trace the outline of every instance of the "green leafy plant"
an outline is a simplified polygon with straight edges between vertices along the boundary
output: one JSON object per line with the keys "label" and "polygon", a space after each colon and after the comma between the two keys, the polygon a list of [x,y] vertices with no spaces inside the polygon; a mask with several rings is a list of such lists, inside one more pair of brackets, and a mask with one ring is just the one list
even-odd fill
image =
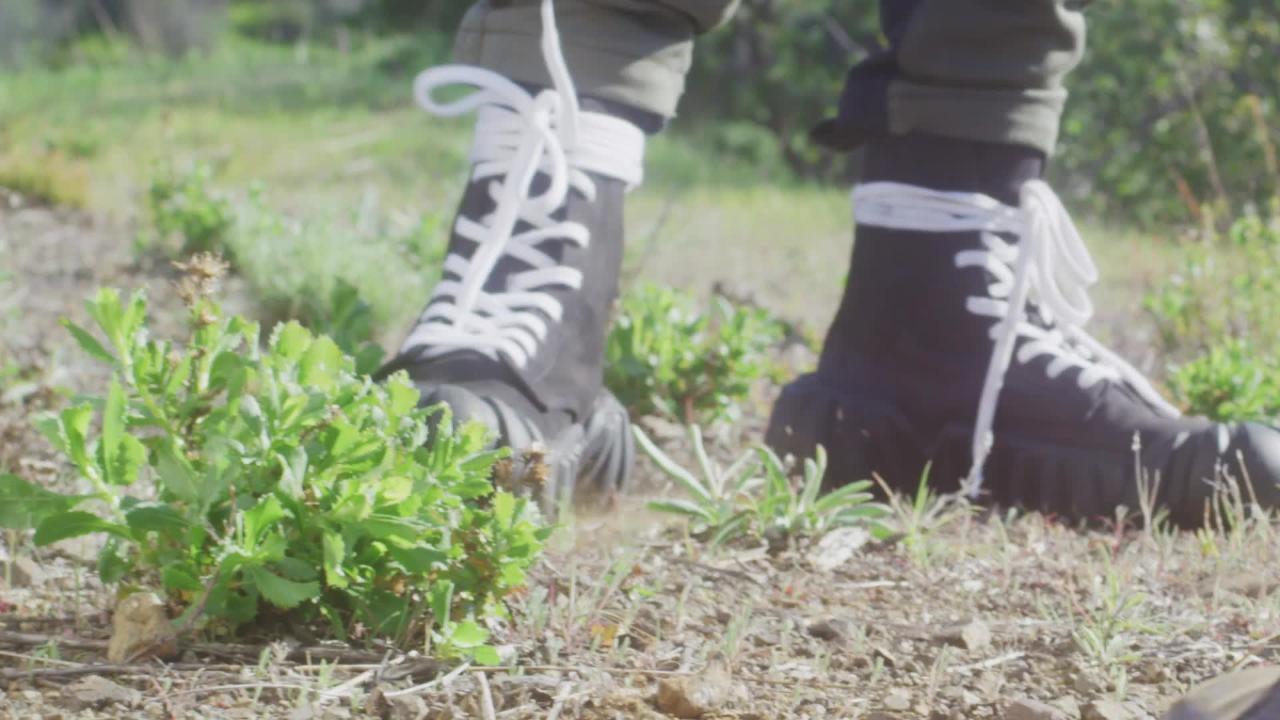
{"label": "green leafy plant", "polygon": [[1253,212],[1236,220],[1224,234],[1206,229],[1204,237],[1180,250],[1181,267],[1168,281],[1149,294],[1144,304],[1155,320],[1163,350],[1175,361],[1168,379],[1172,394],[1190,411],[1221,420],[1270,419],[1280,413],[1280,369],[1272,359],[1280,349],[1280,323],[1273,309],[1280,301],[1280,214],[1265,216]]}
{"label": "green leafy plant", "polygon": [[1268,356],[1263,356],[1239,340],[1228,340],[1199,358],[1175,368],[1170,377],[1170,386],[1174,397],[1192,413],[1223,421],[1241,421],[1273,418],[1280,414],[1280,367]]}
{"label": "green leafy plant", "polygon": [[153,178],[147,193],[148,206],[152,223],[157,234],[162,238],[176,237],[180,245],[179,252],[183,255],[200,252],[227,252],[226,241],[236,222],[235,209],[231,199],[212,187],[213,171],[209,165],[200,163],[183,173],[171,166]]}
{"label": "green leafy plant", "polygon": [[653,509],[689,518],[695,535],[705,538],[714,546],[744,535],[785,540],[795,537],[820,534],[834,527],[868,524],[877,536],[885,532],[876,520],[889,514],[887,508],[872,501],[869,481],[852,482],[826,494],[821,494],[826,465],[826,452],[820,447],[814,459],[805,459],[802,476],[793,479],[784,462],[769,447],[761,446],[747,450],[727,468],[721,468],[707,453],[700,428],[689,426],[690,445],[698,465],[697,474],[679,465],[637,428],[634,433],[641,448],[689,497],[655,500],[648,505]]}
{"label": "green leafy plant", "polygon": [[258,326],[239,317],[224,317],[202,288],[219,269],[205,258],[183,290],[190,303],[190,335],[182,348],[147,336],[146,305],[141,293],[124,302],[116,291],[103,290],[87,306],[100,338],[85,328],[67,325],[85,351],[113,368],[106,396],[90,398],[42,421],[41,427],[90,488],[85,495],[57,496],[11,476],[0,478],[6,508],[0,519],[6,526],[33,526],[38,546],[86,534],[106,535],[98,570],[104,582],[162,588],[174,604],[186,610],[179,624],[228,631],[254,621],[317,624],[347,638],[369,632],[404,645],[421,636],[438,653],[468,653],[482,660],[496,660],[478,619],[502,611],[499,601],[522,582],[547,533],[526,501],[493,489],[489,471],[502,452],[488,451],[484,428],[472,424],[453,429],[446,408],[419,409],[416,389],[401,375],[377,385],[359,373],[331,339],[315,336],[296,323],[279,325],[261,350]]}
{"label": "green leafy plant", "polygon": [[748,394],[752,385],[769,370],[768,349],[782,337],[782,327],[763,310],[735,307],[723,298],[715,297],[710,313],[697,312],[691,296],[672,289],[642,284],[626,294],[606,346],[606,384],[635,415],[660,413],[688,424],[736,418],[739,404]]}

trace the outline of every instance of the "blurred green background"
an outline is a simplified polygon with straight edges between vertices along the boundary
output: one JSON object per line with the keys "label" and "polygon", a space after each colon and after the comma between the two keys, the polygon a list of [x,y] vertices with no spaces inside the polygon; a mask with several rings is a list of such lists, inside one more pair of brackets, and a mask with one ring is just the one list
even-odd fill
{"label": "blurred green background", "polygon": [[[1250,0],[1101,0],[1090,7],[1090,48],[1087,61],[1071,80],[1072,97],[1055,178],[1061,192],[1078,208],[1139,225],[1200,220],[1208,209],[1233,210],[1274,197],[1277,187],[1274,146],[1278,130],[1276,102],[1280,95],[1280,15],[1273,3]],[[403,101],[403,79],[422,66],[446,58],[451,32],[469,3],[464,0],[6,0],[0,4],[0,58],[9,68],[103,62],[123,42],[151,56],[178,59],[251,44],[291,47],[300,55],[319,49],[357,55],[381,44],[365,86],[330,99],[371,104]],[[801,178],[851,179],[857,160],[820,153],[803,140],[808,126],[830,109],[846,67],[881,43],[871,0],[748,0],[732,25],[702,42],[678,132],[697,133],[700,142],[763,171]],[[726,78],[754,77],[752,82],[726,82]]]}

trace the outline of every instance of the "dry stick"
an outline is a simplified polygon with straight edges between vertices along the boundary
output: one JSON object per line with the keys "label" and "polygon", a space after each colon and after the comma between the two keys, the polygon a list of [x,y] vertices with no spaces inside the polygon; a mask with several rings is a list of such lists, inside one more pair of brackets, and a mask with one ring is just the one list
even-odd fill
{"label": "dry stick", "polygon": [[152,675],[159,671],[169,670],[176,671],[188,671],[209,670],[233,672],[244,669],[243,665],[211,665],[203,663],[185,663],[170,665],[132,664],[123,665],[103,664],[87,664],[74,667],[47,669],[17,670],[13,669],[0,669],[0,680],[37,679],[46,679],[96,674],[101,675],[118,675],[127,674]]}
{"label": "dry stick", "polygon": [[1026,652],[1016,651],[979,662],[966,665],[957,666],[950,668],[950,672],[961,672],[965,671],[986,669],[1010,662],[1018,660],[1026,656]]}
{"label": "dry stick", "polygon": [[[106,650],[109,641],[48,634],[28,633],[0,630],[0,645],[36,646],[54,643],[64,648],[79,649]],[[289,649],[286,659],[334,660],[345,663],[377,663],[384,657],[383,653],[333,646],[302,646]],[[194,652],[236,657],[256,660],[266,646],[258,645],[214,643],[194,643],[184,648]]]}
{"label": "dry stick", "polygon": [[481,707],[485,720],[496,720],[496,714],[491,689],[486,675],[481,672],[474,672],[479,684],[481,699]]}
{"label": "dry stick", "polygon": [[45,645],[51,642],[66,648],[104,650],[108,647],[108,641],[79,638],[72,636],[66,636],[17,632],[5,630],[0,630],[0,644],[4,644],[24,646],[36,646]]}
{"label": "dry stick", "polygon": [[80,663],[58,659],[23,654],[6,651],[0,651],[0,656],[13,658],[29,662],[39,662],[54,665],[58,665],[66,667],[78,667],[83,664]]}
{"label": "dry stick", "polygon": [[419,685],[396,691],[383,693],[384,697],[390,698],[413,694],[418,694],[437,685],[448,683],[470,667],[470,663],[463,663],[445,675]]}

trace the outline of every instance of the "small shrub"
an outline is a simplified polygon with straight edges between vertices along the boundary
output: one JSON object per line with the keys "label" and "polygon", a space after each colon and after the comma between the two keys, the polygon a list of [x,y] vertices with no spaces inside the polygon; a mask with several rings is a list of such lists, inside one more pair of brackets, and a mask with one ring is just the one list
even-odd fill
{"label": "small shrub", "polygon": [[1181,250],[1181,268],[1164,284],[1147,295],[1145,306],[1154,318],[1163,350],[1173,361],[1168,383],[1173,394],[1189,411],[1221,420],[1270,419],[1280,413],[1280,368],[1273,359],[1280,350],[1280,318],[1274,310],[1280,303],[1280,212],[1265,216],[1253,212],[1235,221],[1225,234],[1212,233]]}
{"label": "small shrub", "polygon": [[125,303],[115,291],[103,290],[87,307],[105,343],[83,328],[67,325],[85,351],[113,368],[109,391],[43,420],[40,426],[91,488],[86,495],[56,496],[10,476],[3,479],[7,508],[0,520],[34,527],[37,545],[95,532],[108,536],[97,568],[104,582],[162,588],[172,603],[186,610],[181,625],[203,620],[207,629],[229,631],[248,623],[285,622],[326,626],[341,637],[370,632],[404,645],[423,635],[437,653],[468,653],[485,662],[496,658],[477,619],[503,610],[497,602],[519,585],[546,536],[526,501],[493,489],[489,471],[502,452],[486,451],[485,430],[473,424],[454,431],[446,415],[428,433],[430,415],[447,409],[418,409],[418,393],[402,375],[380,385],[359,374],[331,339],[315,336],[296,323],[281,324],[260,350],[258,326],[239,317],[224,317],[205,291],[218,267],[198,257],[182,290],[190,303],[190,335],[184,348],[148,338],[145,322],[146,304],[140,293]]}
{"label": "small shrub", "polygon": [[189,172],[180,172],[172,167],[153,178],[147,194],[149,212],[156,232],[162,239],[175,238],[180,243],[179,252],[183,255],[202,252],[225,252],[229,249],[226,242],[236,223],[235,207],[229,198],[212,187],[213,168],[206,164],[197,164]]}
{"label": "small shrub", "polygon": [[739,402],[747,396],[753,383],[769,369],[768,349],[782,337],[782,327],[763,310],[735,307],[722,298],[715,298],[710,313],[696,312],[693,298],[676,290],[643,284],[626,294],[621,303],[619,315],[606,343],[606,384],[632,413],[639,415],[659,413],[689,424],[736,418]]}
{"label": "small shrub", "polygon": [[815,458],[804,460],[802,477],[793,480],[784,462],[769,448],[761,446],[748,450],[727,468],[722,468],[708,456],[698,426],[690,426],[690,443],[699,466],[697,474],[682,467],[663,452],[637,427],[635,434],[640,446],[662,471],[686,492],[688,497],[653,501],[648,505],[653,509],[690,518],[694,533],[717,545],[745,535],[768,539],[772,542],[822,533],[834,527],[867,524],[879,535],[883,529],[875,520],[888,514],[887,507],[871,501],[870,481],[856,481],[823,495],[821,490],[826,468],[826,452],[820,447]]}
{"label": "small shrub", "polygon": [[1221,421],[1235,421],[1269,419],[1280,415],[1280,368],[1272,358],[1260,355],[1244,343],[1236,340],[1229,340],[1199,358],[1175,368],[1170,377],[1170,385],[1174,398],[1190,412]]}

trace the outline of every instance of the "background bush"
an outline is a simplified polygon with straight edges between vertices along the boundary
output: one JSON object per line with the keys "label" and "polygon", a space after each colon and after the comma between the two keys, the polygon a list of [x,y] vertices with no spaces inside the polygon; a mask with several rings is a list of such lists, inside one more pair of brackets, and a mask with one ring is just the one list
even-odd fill
{"label": "background bush", "polygon": [[[1280,15],[1271,4],[1240,0],[1093,2],[1088,11],[1090,48],[1083,66],[1074,74],[1058,160],[1053,171],[1060,188],[1078,205],[1145,224],[1219,217],[1274,196],[1280,183],[1275,150],[1280,77],[1274,62],[1280,55]],[[745,0],[738,16],[726,28],[701,40],[678,128],[700,134],[719,151],[745,158],[774,175],[847,181],[856,175],[857,159],[824,153],[806,143],[807,129],[832,110],[848,67],[881,45],[874,4],[827,0]],[[433,48],[432,55],[441,55],[470,0],[8,0],[0,5],[0,63],[57,59],[75,39],[90,34],[132,38],[144,48],[174,55],[205,46],[227,32],[274,42],[347,45],[352,33],[405,34],[416,38],[405,47]],[[424,59],[420,53],[394,66],[402,70]]]}

